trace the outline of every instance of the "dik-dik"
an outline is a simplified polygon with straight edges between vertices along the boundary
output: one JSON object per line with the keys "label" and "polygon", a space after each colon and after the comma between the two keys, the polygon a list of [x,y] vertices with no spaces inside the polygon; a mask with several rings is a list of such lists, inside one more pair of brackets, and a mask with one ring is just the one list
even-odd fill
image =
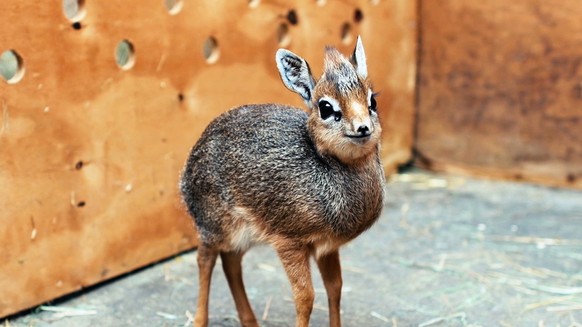
{"label": "dik-dik", "polygon": [[221,256],[224,271],[243,326],[258,326],[257,321],[248,300],[243,283],[241,261],[245,252],[255,245],[265,243],[272,245],[280,258],[291,284],[296,310],[296,326],[308,326],[314,299],[310,268],[310,257],[314,257],[322,277],[328,296],[330,326],[340,326],[340,301],[342,281],[338,249],[369,228],[378,219],[382,206],[384,176],[378,152],[381,132],[374,95],[368,76],[364,49],[359,37],[353,55],[347,59],[336,48],[326,47],[323,73],[319,80],[315,80],[306,61],[290,51],[279,49],[276,54],[276,63],[284,85],[302,97],[309,109],[309,113],[293,107],[277,104],[247,105],[230,110],[212,121],[193,148],[185,166],[181,182],[181,191],[189,212],[194,218],[200,237],[198,252],[199,294],[194,326],[207,326],[209,291],[211,275],[217,256]]}

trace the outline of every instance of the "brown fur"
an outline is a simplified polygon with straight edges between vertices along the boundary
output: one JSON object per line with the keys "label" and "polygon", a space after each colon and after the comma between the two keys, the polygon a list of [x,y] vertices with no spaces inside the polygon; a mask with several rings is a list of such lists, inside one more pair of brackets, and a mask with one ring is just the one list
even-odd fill
{"label": "brown fur", "polygon": [[[366,76],[363,48],[360,39],[351,62],[334,49],[327,48],[324,73],[317,83],[313,78],[306,61],[283,49],[277,53],[278,65],[285,85],[302,96],[312,110],[309,115],[298,109],[274,104],[245,106],[234,109],[222,115],[210,124],[192,150],[183,172],[181,187],[184,200],[198,227],[200,238],[198,257],[200,287],[195,326],[206,326],[208,322],[208,298],[211,274],[216,258],[221,256],[225,273],[243,326],[258,326],[246,295],[242,278],[241,261],[244,253],[255,244],[268,243],[276,249],[290,281],[296,306],[296,326],[307,326],[314,298],[309,261],[311,256],[315,258],[327,291],[330,311],[330,326],[340,326],[340,301],[342,280],[338,248],[370,227],[378,218],[382,205],[383,173],[378,153],[381,130],[375,108],[369,109],[371,88]],[[326,119],[318,107],[321,101],[333,102],[334,114]]]}

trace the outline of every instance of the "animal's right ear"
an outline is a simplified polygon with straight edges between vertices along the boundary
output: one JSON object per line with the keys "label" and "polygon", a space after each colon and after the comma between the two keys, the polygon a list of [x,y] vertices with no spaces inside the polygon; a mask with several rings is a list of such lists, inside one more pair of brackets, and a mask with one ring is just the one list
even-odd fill
{"label": "animal's right ear", "polygon": [[359,37],[358,35],[355,48],[352,56],[350,60],[355,67],[359,75],[364,78],[367,78],[368,72],[367,70],[366,57],[360,35]]}
{"label": "animal's right ear", "polygon": [[304,99],[306,103],[310,103],[312,96],[312,92],[315,85],[315,81],[311,73],[308,63],[302,58],[290,51],[283,49],[279,49],[276,54],[276,63],[283,82],[288,89],[299,94]]}

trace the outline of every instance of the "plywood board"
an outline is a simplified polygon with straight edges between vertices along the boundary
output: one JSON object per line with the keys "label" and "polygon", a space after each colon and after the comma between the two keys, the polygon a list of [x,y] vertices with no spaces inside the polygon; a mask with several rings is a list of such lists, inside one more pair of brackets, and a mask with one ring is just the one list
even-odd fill
{"label": "plywood board", "polygon": [[[0,263],[0,316],[4,316],[121,274],[195,246],[196,235],[181,205],[177,190],[178,177],[187,153],[209,121],[231,107],[245,103],[277,102],[301,105],[299,98],[284,88],[275,69],[274,52],[283,45],[307,58],[316,74],[320,73],[324,44],[336,45],[345,53],[351,52],[357,34],[362,34],[369,59],[370,74],[382,95],[378,100],[384,126],[384,161],[388,170],[409,159],[412,136],[415,48],[415,5],[408,1],[296,1],[184,1],[180,10],[168,11],[163,0],[85,1],[84,14],[70,20],[64,15],[62,1],[5,0],[0,3],[0,52],[12,49],[21,57],[24,71],[21,81],[10,84],[0,80]],[[116,47],[123,40],[130,42],[134,51],[133,66],[122,69],[115,62]],[[210,36],[217,42],[219,55],[208,64],[203,46]]]}
{"label": "plywood board", "polygon": [[416,146],[422,163],[435,169],[462,172],[477,175],[531,181],[552,185],[582,188],[582,19],[582,4],[576,0],[556,1],[536,1],[532,0],[471,2],[458,0],[430,1],[422,0],[420,9],[421,33],[419,105]]}

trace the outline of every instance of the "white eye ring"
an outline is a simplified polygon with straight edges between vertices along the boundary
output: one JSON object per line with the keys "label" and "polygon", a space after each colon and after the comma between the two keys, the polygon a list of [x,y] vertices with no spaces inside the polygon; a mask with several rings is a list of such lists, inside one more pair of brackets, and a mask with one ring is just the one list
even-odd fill
{"label": "white eye ring", "polygon": [[335,117],[340,117],[342,116],[342,112],[339,105],[339,102],[335,99],[327,95],[322,97],[318,100],[318,104],[319,103],[323,101],[327,102],[331,105],[333,110],[335,114],[330,116],[325,119],[324,120],[324,121],[328,121],[332,120],[332,118],[337,121],[339,120]]}
{"label": "white eye ring", "polygon": [[370,113],[370,115],[377,115],[377,102],[376,102],[374,94],[371,89],[368,89],[368,109]]}

